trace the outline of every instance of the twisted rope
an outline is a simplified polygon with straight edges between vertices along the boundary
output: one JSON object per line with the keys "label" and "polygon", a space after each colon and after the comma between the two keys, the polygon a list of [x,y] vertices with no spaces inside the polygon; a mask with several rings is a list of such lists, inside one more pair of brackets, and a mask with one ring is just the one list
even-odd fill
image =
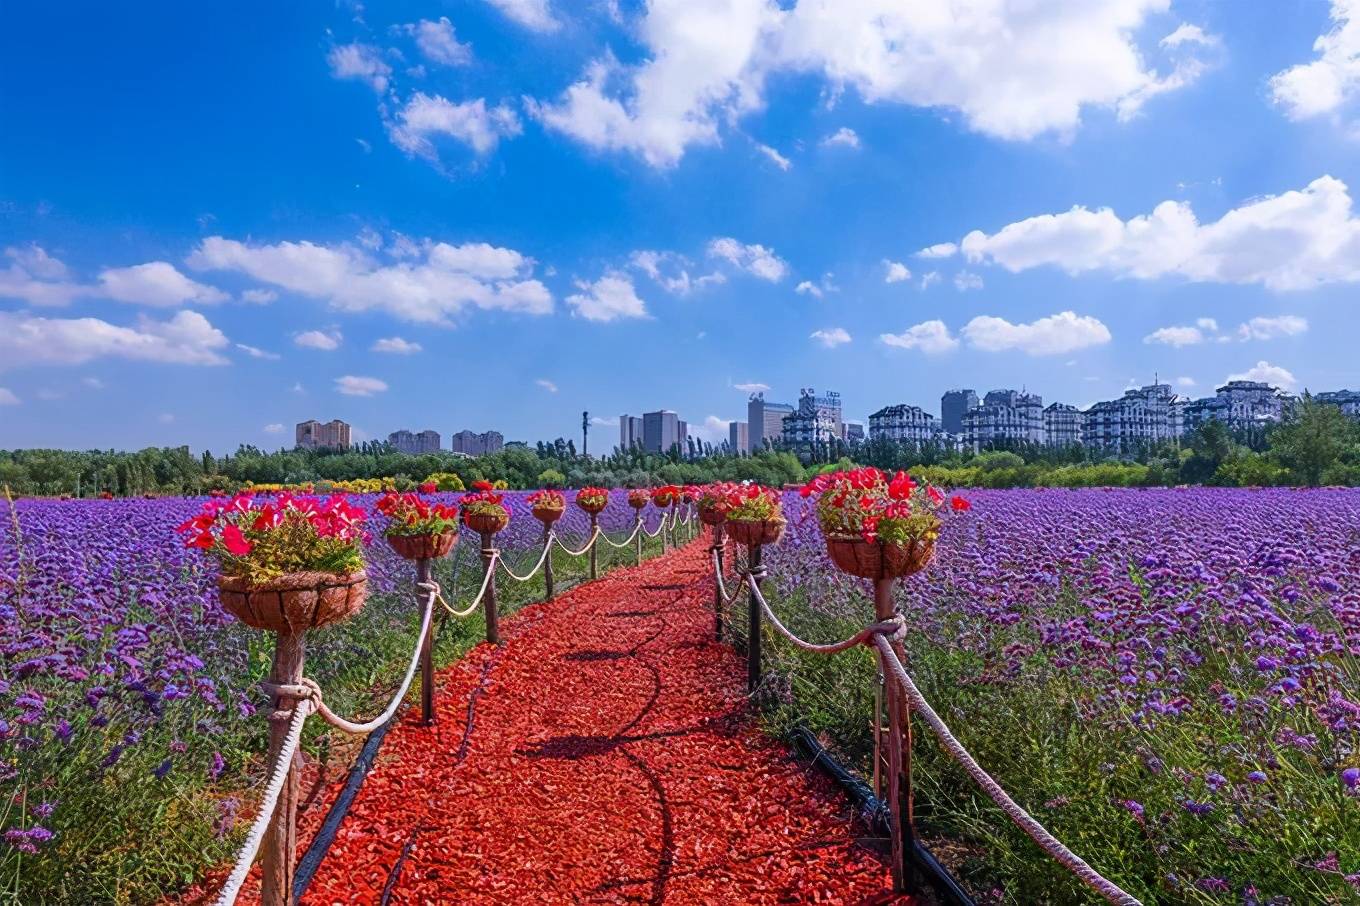
{"label": "twisted rope", "polygon": [[230,906],[234,904],[245,881],[274,813],[293,759],[299,744],[304,723],[311,712],[311,698],[302,698],[293,708],[288,731],[268,782],[261,807],[241,848],[231,874],[227,878],[216,902],[218,906]]}
{"label": "twisted rope", "polygon": [[664,514],[656,531],[652,532],[646,529],[640,521],[638,524],[642,528],[643,532],[649,537],[655,538],[665,531],[667,519]]}
{"label": "twisted rope", "polygon": [[489,552],[493,562],[491,567],[485,571],[479,592],[465,610],[456,610],[445,601],[436,582],[422,583],[418,586],[427,590],[433,587],[435,598],[451,616],[459,618],[466,617],[475,611],[481,604],[491,580],[495,573],[494,562],[499,559],[499,550],[492,548]]}
{"label": "twisted rope", "polygon": [[862,645],[872,645],[878,636],[886,636],[900,638],[905,635],[905,620],[900,614],[890,619],[871,624],[852,636],[839,642],[823,644],[807,642],[796,635],[779,620],[763,596],[757,583],[756,572],[763,573],[763,568],[747,573],[747,583],[752,595],[759,603],[766,617],[778,632],[799,648],[812,652],[826,654],[835,654]]}
{"label": "twisted rope", "polygon": [[715,546],[711,548],[712,559],[717,587],[725,605],[731,603],[737,596],[740,590],[735,590],[732,594],[728,594],[719,560],[719,547]]}
{"label": "twisted rope", "polygon": [[1121,906],[1142,906],[1140,901],[1103,876],[1059,841],[1007,794],[995,780],[981,768],[931,707],[910,677],[886,638],[880,634],[875,634],[872,641],[878,649],[882,662],[891,672],[904,691],[914,708],[939,739],[946,752],[955,759],[1014,823],[1052,857],[1109,902]]}
{"label": "twisted rope", "polygon": [[555,532],[550,533],[551,539],[569,556],[573,557],[580,556],[590,551],[595,545],[598,539],[603,533],[597,524],[586,545],[580,549],[574,551],[567,547],[565,544]]}
{"label": "twisted rope", "polygon": [[512,579],[521,583],[526,582],[533,578],[542,567],[546,560],[551,548],[551,536],[548,541],[544,544],[542,552],[536,565],[525,576],[520,576],[513,572],[503,559],[497,558],[501,569]]}
{"label": "twisted rope", "polygon": [[624,548],[632,544],[639,531],[643,529],[643,523],[640,521],[634,523],[634,528],[631,534],[622,542],[614,542],[601,530],[600,537],[608,544],[612,547],[619,549]]}

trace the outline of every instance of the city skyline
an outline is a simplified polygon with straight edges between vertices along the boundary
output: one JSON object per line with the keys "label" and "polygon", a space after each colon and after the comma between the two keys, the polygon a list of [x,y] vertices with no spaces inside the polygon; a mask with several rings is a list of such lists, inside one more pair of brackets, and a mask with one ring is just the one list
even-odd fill
{"label": "city skyline", "polygon": [[[837,387],[849,422],[895,402],[933,403],[949,388],[1026,387],[1084,409],[1161,375],[1179,393],[1203,398],[1234,376],[1269,381],[1290,391],[1353,388],[1351,298],[1360,280],[1356,85],[1344,53],[1314,45],[1349,22],[1351,5],[1323,0],[1251,5],[1195,0],[1130,0],[1121,15],[1047,1],[1027,17],[998,6],[993,31],[957,19],[930,27],[870,3],[827,10],[819,1],[717,0],[704,18],[678,2],[573,5],[543,0],[538,17],[515,16],[515,2],[458,1],[397,7],[283,7],[250,1],[221,16],[165,3],[82,10],[82,28],[59,43],[25,38],[67,32],[60,6],[19,7],[0,41],[9,141],[0,151],[0,447],[284,446],[297,419],[312,411],[352,424],[354,441],[379,440],[403,426],[491,425],[511,438],[580,437],[579,411],[597,413],[591,440],[618,432],[616,414],[664,404],[687,417],[692,435],[717,445],[760,389],[792,403],[800,386]],[[1051,67],[1016,70],[1017,47],[1044,55]],[[1054,46],[1099,48],[1098,54],[1054,54]]]}

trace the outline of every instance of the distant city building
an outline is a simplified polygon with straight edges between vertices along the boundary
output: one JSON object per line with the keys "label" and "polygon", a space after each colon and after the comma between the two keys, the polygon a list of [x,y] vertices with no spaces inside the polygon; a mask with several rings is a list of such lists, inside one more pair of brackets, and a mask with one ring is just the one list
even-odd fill
{"label": "distant city building", "polygon": [[865,428],[862,423],[854,422],[845,422],[843,428],[843,434],[842,439],[851,444],[862,443],[865,439]]}
{"label": "distant city building", "polygon": [[801,390],[798,408],[792,413],[784,416],[782,423],[782,438],[785,444],[796,447],[825,444],[842,438],[842,412],[839,392],[829,391],[819,396],[812,387]]}
{"label": "distant city building", "polygon": [[621,449],[626,451],[643,445],[643,418],[621,414],[619,421],[620,425],[620,439],[619,444]]}
{"label": "distant city building", "polygon": [[729,446],[732,453],[744,453],[750,451],[748,423],[733,420],[729,425]]}
{"label": "distant city building", "polygon": [[1044,429],[1044,442],[1048,447],[1061,448],[1082,445],[1082,415],[1076,406],[1063,403],[1054,403],[1043,409]]}
{"label": "distant city building", "polygon": [[1241,380],[1233,380],[1216,389],[1216,396],[1187,402],[1183,408],[1183,431],[1192,431],[1211,420],[1221,421],[1233,430],[1241,430],[1281,421],[1292,407],[1292,400],[1281,391],[1264,382]]}
{"label": "distant city building", "polygon": [[1115,454],[1132,452],[1142,445],[1176,440],[1187,427],[1190,411],[1167,384],[1155,383],[1144,387],[1126,390],[1121,399],[1096,403],[1082,414],[1082,441],[1087,446]]}
{"label": "distant city building", "polygon": [[469,430],[464,429],[454,434],[451,438],[451,448],[453,452],[474,456],[484,455],[500,451],[505,445],[503,436],[500,432],[492,430],[480,434]]}
{"label": "distant city building", "polygon": [[782,436],[784,417],[794,413],[794,407],[788,404],[766,401],[763,393],[756,393],[749,396],[747,421],[749,442],[748,453],[763,449],[767,440],[772,443],[780,440]]}
{"label": "distant city building", "polygon": [[441,438],[438,432],[433,430],[425,430],[417,433],[402,429],[391,433],[388,437],[388,443],[401,453],[416,454],[435,453],[441,451]]}
{"label": "distant city building", "polygon": [[994,390],[987,393],[982,402],[964,413],[962,423],[964,446],[975,451],[995,446],[1023,442],[1043,444],[1045,439],[1045,427],[1042,398],[1036,394],[1011,390]]}
{"label": "distant city building", "polygon": [[351,444],[351,425],[337,419],[324,424],[314,420],[297,423],[295,431],[295,443],[297,447],[310,449],[321,448],[348,449]]}
{"label": "distant city building", "polygon": [[970,389],[956,389],[945,392],[941,399],[941,415],[940,426],[942,430],[951,434],[959,435],[963,434],[963,416],[969,410],[979,405],[979,399],[976,393]]}
{"label": "distant city building", "polygon": [[1360,391],[1354,391],[1348,390],[1331,391],[1318,393],[1314,398],[1319,402],[1337,406],[1346,415],[1352,418],[1360,419]]}
{"label": "distant city building", "polygon": [[934,416],[917,406],[905,404],[895,404],[883,408],[869,415],[869,437],[871,441],[891,441],[902,443],[922,444],[931,440],[939,429]]}
{"label": "distant city building", "polygon": [[682,454],[688,454],[688,449],[689,431],[688,424],[685,420],[681,419],[677,423],[677,441],[681,449]]}
{"label": "distant city building", "polygon": [[666,453],[678,445],[684,447],[684,436],[681,432],[683,423],[675,412],[668,410],[659,410],[655,412],[644,413],[642,417],[643,427],[643,446],[646,451],[652,453]]}

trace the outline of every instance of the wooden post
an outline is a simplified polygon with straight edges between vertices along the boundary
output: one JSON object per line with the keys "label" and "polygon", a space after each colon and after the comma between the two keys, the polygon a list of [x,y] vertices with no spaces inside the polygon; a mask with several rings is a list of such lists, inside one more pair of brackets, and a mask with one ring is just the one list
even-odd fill
{"label": "wooden post", "polygon": [[643,540],[644,534],[642,510],[640,508],[637,512],[637,519],[638,529],[636,535],[636,553],[637,565],[641,567],[643,560]]}
{"label": "wooden post", "polygon": [[495,556],[493,544],[494,533],[480,533],[481,541],[481,554],[484,565],[484,578],[486,589],[483,605],[486,619],[486,640],[493,644],[501,644],[498,627],[498,616],[495,577],[486,578],[488,573],[495,572]]}
{"label": "wooden post", "polygon": [[[434,673],[432,648],[435,623],[432,618],[422,641],[420,660],[421,680],[421,706],[422,724],[428,726],[434,724]],[[432,559],[421,558],[416,561],[418,583],[427,583],[431,581],[432,569]]]}
{"label": "wooden post", "polygon": [[716,556],[716,569],[714,591],[715,621],[715,639],[721,641],[723,633],[723,619],[725,604],[719,581],[724,575],[724,526],[720,523],[712,526],[713,540],[712,551]]}
{"label": "wooden post", "polygon": [[[880,670],[884,677],[888,720],[885,730],[888,743],[888,804],[891,812],[892,856],[891,866],[895,892],[915,893],[919,886],[910,860],[914,849],[914,827],[912,809],[911,745],[910,708],[901,688],[880,655]],[[895,611],[893,596],[894,578],[875,579],[874,599],[876,620],[882,622],[892,618]],[[905,667],[905,653],[901,642],[895,640],[890,643],[894,652]]]}
{"label": "wooden post", "polygon": [[[761,660],[761,609],[754,593],[748,592],[748,634],[747,645],[748,667],[748,694],[754,694],[760,685],[762,669]],[[762,545],[750,545],[748,549],[748,567],[754,577],[759,574],[762,558]],[[759,587],[761,580],[757,578],[754,583]]]}
{"label": "wooden post", "polygon": [[[262,876],[261,901],[264,906],[289,906],[293,903],[292,890],[295,868],[294,859],[297,845],[296,812],[301,799],[301,755],[296,752],[282,788],[275,812],[262,844]],[[285,685],[298,685],[302,680],[305,655],[305,632],[277,633],[275,651],[269,678],[270,683]],[[273,712],[287,712],[277,717],[270,715],[268,764],[273,764],[282,750],[297,699],[290,696],[275,695],[272,700]]]}
{"label": "wooden post", "polygon": [[589,514],[590,516],[590,542],[591,546],[589,552],[589,577],[592,581],[598,578],[598,539],[596,535],[598,527],[598,514],[593,512]]}
{"label": "wooden post", "polygon": [[670,539],[671,531],[668,531],[667,525],[668,515],[666,509],[661,509],[660,537],[662,542],[662,552],[663,554],[669,550],[670,546]]}
{"label": "wooden post", "polygon": [[545,600],[550,601],[554,599],[554,582],[551,543],[551,523],[544,523],[543,542],[546,552],[544,556]]}

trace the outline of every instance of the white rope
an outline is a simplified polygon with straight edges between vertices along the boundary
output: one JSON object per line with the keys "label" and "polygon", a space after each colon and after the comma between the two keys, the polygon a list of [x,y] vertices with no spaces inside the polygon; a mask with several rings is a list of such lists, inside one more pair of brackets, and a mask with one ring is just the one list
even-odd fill
{"label": "white rope", "polygon": [[234,904],[245,881],[274,813],[301,737],[302,729],[311,707],[310,699],[302,699],[295,704],[288,731],[266,788],[262,805],[240,850],[236,862],[217,899],[217,906],[230,906]]}
{"label": "white rope", "polygon": [[[495,573],[495,562],[485,571],[480,589],[477,595],[465,610],[456,610],[447,603],[438,592],[438,586],[436,585],[436,595],[439,602],[451,616],[459,618],[466,617],[475,611],[481,604],[491,580]],[[499,551],[493,549],[491,552],[493,560],[499,559]]]}
{"label": "white rope", "polygon": [[1055,838],[1004,791],[997,782],[980,767],[927,702],[908,674],[885,637],[875,634],[873,640],[885,664],[902,687],[913,707],[937,736],[947,753],[957,761],[1016,825],[1057,861],[1076,875],[1080,880],[1107,900],[1119,906],[1141,906],[1140,901],[1104,877]]}
{"label": "white rope", "polygon": [[642,522],[640,521],[634,523],[634,528],[632,532],[624,541],[616,543],[609,538],[607,534],[601,532],[600,537],[608,544],[612,547],[619,549],[625,548],[632,543],[643,526]]}
{"label": "white rope", "polygon": [[901,636],[905,631],[905,623],[900,614],[891,619],[878,622],[866,627],[851,637],[834,643],[820,644],[808,642],[798,637],[779,620],[761,593],[756,576],[748,572],[746,579],[752,595],[759,603],[767,619],[781,635],[798,647],[814,653],[831,654],[838,653],[866,643],[869,639],[880,635]]}
{"label": "white rope", "polygon": [[[665,531],[667,518],[663,515],[656,531],[652,532],[643,527],[643,532],[649,537],[655,538],[663,532]],[[642,524],[640,521],[639,523],[640,527]]]}
{"label": "white rope", "polygon": [[544,564],[551,549],[551,537],[544,545],[542,552],[536,565],[525,575],[521,576],[512,571],[503,559],[498,558],[499,564],[502,570],[512,579],[521,583],[526,582],[534,577]]}
{"label": "white rope", "polygon": [[716,583],[724,604],[729,604],[736,598],[739,593],[739,589],[734,591],[731,595],[728,594],[720,565],[718,549],[715,547],[712,551],[712,559]]}
{"label": "white rope", "polygon": [[590,551],[595,545],[598,539],[602,534],[602,530],[596,525],[586,545],[580,549],[574,551],[567,547],[558,535],[554,532],[551,533],[551,539],[569,556],[575,557],[580,556]]}

